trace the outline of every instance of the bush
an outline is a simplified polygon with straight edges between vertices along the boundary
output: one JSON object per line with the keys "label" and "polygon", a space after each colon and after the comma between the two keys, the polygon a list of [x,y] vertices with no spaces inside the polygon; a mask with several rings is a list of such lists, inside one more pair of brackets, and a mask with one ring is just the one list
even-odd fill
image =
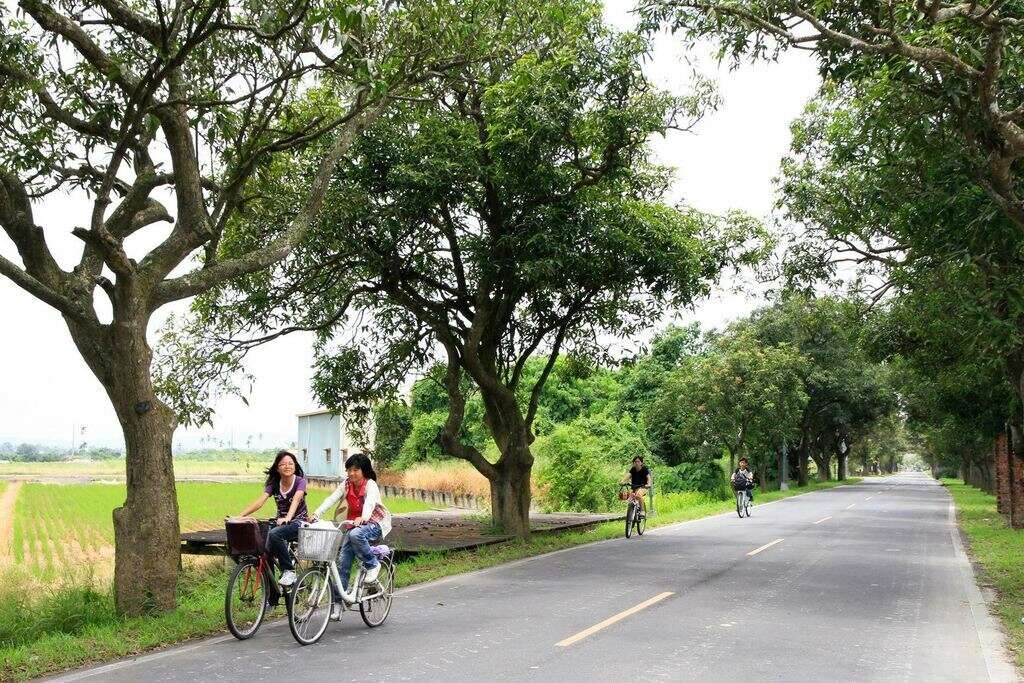
{"label": "bush", "polygon": [[393,469],[404,470],[418,463],[440,460],[443,456],[437,438],[447,419],[447,410],[416,415],[412,420],[411,429],[392,465]]}
{"label": "bush", "polygon": [[707,495],[716,500],[724,500],[731,497],[727,481],[718,463],[712,460],[700,460],[681,463],[673,467],[664,467],[654,470],[655,482],[658,492],[666,494],[677,492],[699,492]]}
{"label": "bush", "polygon": [[616,498],[619,468],[612,465],[606,458],[598,438],[581,428],[577,421],[557,427],[551,434],[536,440],[534,449],[547,463],[541,470],[538,479],[547,489],[547,503],[552,509],[575,511],[602,511],[610,509],[616,502]]}
{"label": "bush", "polygon": [[390,400],[375,405],[373,410],[375,430],[374,457],[375,464],[381,468],[388,467],[397,459],[405,442],[412,430],[411,410],[402,400]]}

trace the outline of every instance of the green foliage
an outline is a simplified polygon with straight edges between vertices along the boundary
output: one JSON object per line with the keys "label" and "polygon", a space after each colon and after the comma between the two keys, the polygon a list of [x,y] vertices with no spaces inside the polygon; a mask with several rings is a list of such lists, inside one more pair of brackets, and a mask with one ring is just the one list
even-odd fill
{"label": "green foliage", "polygon": [[415,464],[439,459],[443,457],[438,441],[438,437],[447,419],[447,411],[435,411],[417,415],[412,418],[410,431],[392,465],[393,469],[404,470]]}
{"label": "green foliage", "polygon": [[[659,467],[654,470],[654,481],[658,494],[671,494],[681,492],[700,492],[715,500],[725,500],[731,498],[731,493],[722,469],[716,461],[707,459],[682,462],[674,466]],[[661,502],[657,505],[661,510]]]}
{"label": "green foliage", "polygon": [[373,410],[373,420],[375,431],[375,439],[373,452],[376,465],[383,468],[389,467],[396,461],[405,442],[412,431],[411,409],[402,400],[397,399],[376,404]]}
{"label": "green foliage", "polygon": [[554,509],[577,511],[600,511],[607,510],[616,503],[617,485],[625,468],[621,463],[617,466],[610,461],[605,450],[606,444],[601,439],[585,430],[577,422],[556,427],[550,435],[539,437],[533,448],[539,458],[546,463],[539,473],[539,482],[548,489],[547,499]]}

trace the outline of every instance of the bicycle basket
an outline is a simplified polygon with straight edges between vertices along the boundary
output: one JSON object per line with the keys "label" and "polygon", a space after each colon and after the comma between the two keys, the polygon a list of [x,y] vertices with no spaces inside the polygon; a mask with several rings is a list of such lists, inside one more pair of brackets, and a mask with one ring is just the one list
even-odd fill
{"label": "bicycle basket", "polygon": [[228,553],[233,556],[257,554],[263,551],[265,541],[267,524],[251,519],[232,519],[226,520],[225,525]]}
{"label": "bicycle basket", "polygon": [[336,558],[344,538],[344,532],[337,529],[301,527],[299,531],[297,552],[296,557],[300,560],[323,562],[332,560]]}

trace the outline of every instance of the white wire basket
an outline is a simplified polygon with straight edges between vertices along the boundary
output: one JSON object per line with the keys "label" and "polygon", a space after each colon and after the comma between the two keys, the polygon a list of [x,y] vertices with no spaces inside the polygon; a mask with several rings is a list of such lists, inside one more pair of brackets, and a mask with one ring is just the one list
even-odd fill
{"label": "white wire basket", "polygon": [[337,556],[344,539],[344,532],[338,529],[328,528],[300,527],[296,555],[299,560],[322,562],[334,560]]}

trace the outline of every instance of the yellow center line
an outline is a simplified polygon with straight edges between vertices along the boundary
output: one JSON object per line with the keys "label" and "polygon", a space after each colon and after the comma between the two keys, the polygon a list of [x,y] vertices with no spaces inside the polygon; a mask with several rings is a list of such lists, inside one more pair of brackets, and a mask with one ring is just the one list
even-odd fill
{"label": "yellow center line", "polygon": [[749,556],[753,556],[781,542],[785,539],[779,538],[756,549],[746,554]]}
{"label": "yellow center line", "polygon": [[813,523],[816,525],[824,522],[832,518],[831,516],[827,516],[823,518]]}
{"label": "yellow center line", "polygon": [[593,634],[616,623],[621,620],[671,596],[674,595],[674,592],[663,592],[633,607],[619,613],[557,643],[555,647],[568,647]]}

